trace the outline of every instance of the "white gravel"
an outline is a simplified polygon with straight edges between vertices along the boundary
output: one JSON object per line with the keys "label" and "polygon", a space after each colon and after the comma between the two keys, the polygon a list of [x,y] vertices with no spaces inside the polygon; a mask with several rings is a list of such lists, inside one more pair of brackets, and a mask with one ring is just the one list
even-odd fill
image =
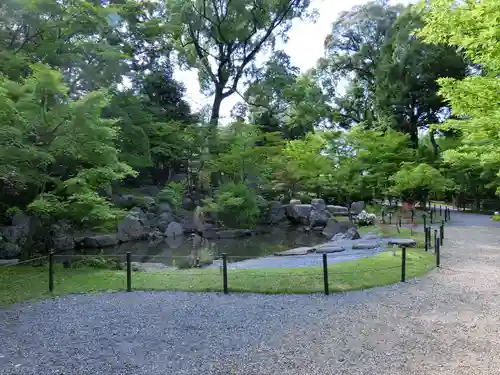
{"label": "white gravel", "polygon": [[456,224],[446,229],[446,242],[442,252],[442,269],[432,272],[421,280],[363,291],[328,296],[318,295],[232,295],[159,292],[153,293],[146,292],[72,296],[31,304],[22,304],[0,310],[0,374],[129,375],[202,375],[213,374],[264,375],[268,374],[375,375],[436,374],[443,375],[478,374],[497,375],[500,371],[500,228],[485,217],[455,214]]}

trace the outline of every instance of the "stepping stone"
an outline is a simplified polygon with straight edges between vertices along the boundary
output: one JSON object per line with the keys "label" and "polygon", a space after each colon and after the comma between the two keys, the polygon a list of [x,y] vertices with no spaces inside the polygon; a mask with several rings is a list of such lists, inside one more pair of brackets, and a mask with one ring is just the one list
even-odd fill
{"label": "stepping stone", "polygon": [[316,253],[320,254],[325,253],[332,253],[341,252],[345,251],[345,248],[341,246],[323,246],[325,247],[316,248]]}
{"label": "stepping stone", "polygon": [[377,242],[359,242],[354,244],[353,243],[352,249],[374,249],[379,247],[379,243]]}
{"label": "stepping stone", "polygon": [[274,256],[293,256],[306,255],[315,251],[313,247],[300,247],[298,248],[290,249],[285,251],[274,253]]}
{"label": "stepping stone", "polygon": [[399,247],[405,246],[406,247],[414,247],[417,245],[416,244],[415,240],[411,239],[393,238],[392,238],[388,240],[388,245],[395,245]]}

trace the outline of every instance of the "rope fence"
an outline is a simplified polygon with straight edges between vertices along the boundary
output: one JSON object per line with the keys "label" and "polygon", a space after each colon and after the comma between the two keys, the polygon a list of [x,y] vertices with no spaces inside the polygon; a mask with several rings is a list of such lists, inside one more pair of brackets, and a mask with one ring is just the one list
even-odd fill
{"label": "rope fence", "polygon": [[[122,254],[95,254],[91,255],[69,254],[52,254],[0,267],[5,269],[45,262],[45,266],[40,268],[40,273],[33,277],[43,283],[41,275],[45,274],[49,293],[60,287],[64,290],[66,281],[74,276],[78,282],[98,285],[100,274],[91,272],[87,266],[106,269],[114,284],[107,289],[112,290],[125,290],[130,293],[136,286],[136,290],[151,289],[169,289],[168,281],[184,285],[177,290],[189,290],[191,281],[196,280],[198,284],[197,291],[205,281],[207,290],[217,290],[227,294],[233,291],[258,291],[266,288],[259,284],[265,281],[270,282],[277,293],[280,289],[289,290],[287,282],[292,279],[300,279],[295,283],[304,290],[314,292],[322,292],[326,295],[330,294],[330,288],[344,276],[368,274],[373,273],[385,274],[390,280],[405,282],[418,265],[413,261],[420,258],[413,256],[409,262],[406,254],[408,245],[398,245],[401,256],[400,264],[391,265],[386,267],[372,268],[367,267],[345,271],[335,267],[331,268],[333,263],[329,263],[329,254],[324,253],[308,258],[307,264],[298,268],[274,267],[268,266],[273,269],[267,273],[266,268],[251,269],[245,264],[239,264],[237,260],[249,260],[253,257],[238,255],[233,256],[225,253],[212,257],[217,261],[203,268],[180,269],[166,265],[176,261],[193,261],[193,256],[154,256],[148,258],[163,263],[142,263],[146,256],[129,252]],[[445,220],[442,221],[438,229],[429,227],[424,218],[425,251],[434,250],[435,260],[435,267],[439,268],[441,260],[440,252],[445,240]],[[155,276],[150,274],[160,270],[170,271],[162,274],[164,278],[157,277],[155,285],[149,285],[149,277],[155,280]],[[151,270],[138,270],[139,267],[152,267]],[[449,220],[449,213],[445,209],[445,217]],[[148,276],[140,275],[147,272]]]}

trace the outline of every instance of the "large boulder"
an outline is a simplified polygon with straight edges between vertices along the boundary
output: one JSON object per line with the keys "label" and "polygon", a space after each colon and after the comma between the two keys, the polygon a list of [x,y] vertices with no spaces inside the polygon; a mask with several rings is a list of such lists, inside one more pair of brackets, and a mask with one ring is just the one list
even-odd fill
{"label": "large boulder", "polygon": [[118,224],[118,232],[117,237],[120,242],[125,242],[142,239],[145,234],[145,229],[143,224],[139,218],[132,214],[128,214],[123,220],[122,222]]}
{"label": "large boulder", "polygon": [[159,215],[157,222],[157,226],[158,228],[161,232],[165,232],[165,231],[170,223],[174,220],[173,214],[169,211],[165,211]]}
{"label": "large boulder", "polygon": [[29,235],[31,226],[33,223],[33,218],[23,213],[15,214],[12,220],[12,225],[8,227],[3,228],[3,235],[6,241],[7,242],[22,245],[26,242],[26,237]]}
{"label": "large boulder", "polygon": [[352,202],[350,209],[351,213],[356,214],[358,214],[362,212],[365,208],[365,202],[363,201]]}
{"label": "large boulder", "polygon": [[0,241],[0,259],[12,259],[17,258],[19,257],[21,253],[21,249],[19,245],[12,243],[2,242],[1,238]]}
{"label": "large boulder", "polygon": [[348,208],[343,206],[331,205],[327,205],[326,207],[329,212],[334,216],[347,216],[348,214]]}
{"label": "large boulder", "polygon": [[349,239],[355,239],[356,233],[359,239],[359,234],[357,234],[356,228],[354,224],[343,222],[339,222],[331,217],[327,223],[327,224],[322,233],[326,238],[330,239],[339,233],[347,234],[350,228],[354,228],[355,234],[352,230],[349,234],[352,238]]}
{"label": "large boulder", "polygon": [[68,235],[68,236],[63,235],[61,236],[53,237],[51,240],[51,245],[54,250],[58,251],[67,250],[71,250],[75,248],[75,241],[73,237]]}
{"label": "large boulder", "polygon": [[134,216],[140,220],[144,224],[147,219],[147,214],[139,207],[133,207],[129,212],[129,214]]}
{"label": "large boulder", "polygon": [[313,210],[321,211],[325,211],[326,209],[326,204],[324,200],[322,199],[312,199],[311,204]]}
{"label": "large boulder", "polygon": [[280,222],[285,219],[286,219],[286,210],[284,206],[279,202],[274,201],[269,203],[269,221],[271,224],[275,224]]}
{"label": "large boulder", "polygon": [[313,208],[309,216],[309,227],[312,228],[318,228],[316,227],[324,228],[327,224],[328,220],[330,217],[330,215],[327,210],[317,210]]}
{"label": "large boulder", "polygon": [[164,235],[167,237],[178,237],[183,235],[183,230],[182,225],[176,222],[171,222],[165,231]]}
{"label": "large boulder", "polygon": [[291,199],[289,203],[290,205],[301,204],[302,202],[298,199]]}
{"label": "large boulder", "polygon": [[166,202],[162,202],[156,205],[156,210],[157,214],[160,214],[164,212],[172,212],[171,206],[167,203]]}
{"label": "large boulder", "polygon": [[85,237],[83,241],[83,246],[86,248],[97,248],[110,247],[114,246],[118,244],[118,239],[116,234],[106,234],[102,235],[97,235]]}
{"label": "large boulder", "polygon": [[312,208],[311,204],[290,204],[285,206],[285,213],[288,220],[294,224],[300,224],[307,225],[309,222],[309,218]]}

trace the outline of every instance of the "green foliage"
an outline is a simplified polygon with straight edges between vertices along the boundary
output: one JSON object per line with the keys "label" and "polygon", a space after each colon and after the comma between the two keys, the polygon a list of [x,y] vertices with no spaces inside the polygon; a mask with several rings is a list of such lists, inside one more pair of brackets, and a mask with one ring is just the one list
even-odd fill
{"label": "green foliage", "polygon": [[217,125],[222,100],[235,93],[242,77],[250,75],[252,63],[261,51],[267,48],[273,49],[277,35],[284,35],[291,25],[292,20],[305,16],[310,0],[277,0],[249,3],[245,0],[224,0],[219,2],[167,0],[167,21],[171,29],[181,61],[189,67],[198,69],[201,89],[215,95],[210,118],[212,131]]}
{"label": "green foliage", "polygon": [[247,185],[243,184],[228,183],[223,185],[217,190],[213,199],[204,200],[204,211],[216,213],[218,220],[227,227],[234,228],[250,228],[256,224],[260,214],[258,203],[258,198],[255,192],[250,189]]}
{"label": "green foliage", "polygon": [[61,74],[43,65],[37,64],[30,67],[34,74],[19,83],[0,78],[0,113],[11,118],[0,123],[0,135],[1,153],[0,169],[9,183],[31,195],[30,211],[45,216],[65,217],[77,223],[96,225],[99,221],[116,220],[117,214],[106,200],[95,193],[97,188],[102,187],[133,173],[130,167],[119,160],[117,150],[115,146],[116,132],[113,121],[101,119],[100,114],[106,102],[105,94],[98,92],[90,93],[78,100],[71,100],[67,95],[67,89],[62,80]]}
{"label": "green foliage", "polygon": [[275,190],[284,194],[285,199],[289,199],[295,196],[299,191],[316,193],[321,188],[324,177],[333,172],[333,165],[331,159],[323,152],[326,147],[326,142],[325,137],[321,134],[316,134],[308,133],[304,139],[300,139],[288,141],[282,151],[272,162],[273,173],[271,178]]}
{"label": "green foliage", "polygon": [[400,196],[403,200],[411,202],[420,202],[424,204],[427,202],[431,194],[441,193],[452,187],[451,182],[443,177],[439,171],[432,167],[426,164],[419,164],[417,165],[409,163],[404,165],[397,173],[390,178],[393,183],[391,190],[393,194]]}
{"label": "green foliage", "polygon": [[500,215],[493,215],[492,218],[493,221],[500,221]]}
{"label": "green foliage", "polygon": [[184,197],[186,186],[184,182],[173,181],[168,183],[166,187],[158,194],[157,199],[158,203],[168,203],[176,213],[180,209]]}

